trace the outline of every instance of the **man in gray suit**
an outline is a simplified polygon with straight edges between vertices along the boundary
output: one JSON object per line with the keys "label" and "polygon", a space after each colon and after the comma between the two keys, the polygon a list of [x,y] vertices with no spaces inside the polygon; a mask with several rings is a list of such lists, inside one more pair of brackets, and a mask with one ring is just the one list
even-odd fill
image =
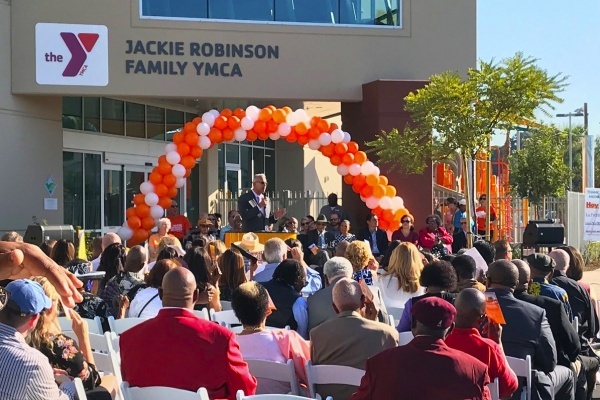
{"label": "man in gray suit", "polygon": [[[506,322],[502,335],[502,344],[506,355],[522,359],[531,356],[533,373],[532,399],[543,399],[570,400],[574,398],[574,375],[572,370],[566,367],[557,365],[557,355],[555,342],[544,309],[529,303],[516,299],[513,293],[518,284],[519,273],[517,267],[508,260],[497,260],[488,267],[487,282],[488,291],[495,293]],[[519,398],[520,389],[512,397]]]}
{"label": "man in gray suit", "polygon": [[[365,303],[366,299],[358,282],[342,276],[335,284],[332,291],[334,309],[338,315],[337,318],[327,321],[310,331],[311,347],[311,360],[314,365],[339,365],[365,369],[367,359],[380,352],[397,346],[399,338],[398,332],[389,325],[375,321],[377,317],[377,310],[372,302],[368,304]],[[322,397],[331,396],[335,399],[348,399],[351,394],[356,391],[356,387],[347,385],[317,385],[317,391]],[[366,304],[365,317],[360,312]]]}

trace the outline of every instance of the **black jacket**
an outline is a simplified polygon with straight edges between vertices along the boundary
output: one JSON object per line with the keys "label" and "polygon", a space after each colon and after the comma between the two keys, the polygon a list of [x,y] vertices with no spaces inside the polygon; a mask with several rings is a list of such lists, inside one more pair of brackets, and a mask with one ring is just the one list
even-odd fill
{"label": "black jacket", "polygon": [[254,194],[251,190],[238,198],[238,211],[242,218],[242,230],[245,232],[255,232],[264,231],[266,226],[275,223],[276,221],[271,210],[271,203],[269,202],[265,210],[265,216],[263,214],[258,206],[251,205],[256,202]]}
{"label": "black jacket", "polygon": [[276,308],[267,318],[266,322],[267,326],[281,328],[285,328],[287,324],[292,330],[296,330],[298,326],[293,314],[293,305],[300,296],[293,288],[285,283],[271,279],[270,281],[261,283],[267,290]]}
{"label": "black jacket", "polygon": [[456,255],[460,249],[467,248],[467,237],[465,233],[461,230],[459,230],[459,232],[453,234],[452,252]]}
{"label": "black jacket", "polygon": [[[373,255],[386,255],[389,244],[387,233],[384,230],[377,228],[375,236],[378,250],[378,253]],[[366,240],[369,242],[372,252],[373,250],[372,235],[368,228],[365,228],[360,230],[356,236],[358,240]]]}

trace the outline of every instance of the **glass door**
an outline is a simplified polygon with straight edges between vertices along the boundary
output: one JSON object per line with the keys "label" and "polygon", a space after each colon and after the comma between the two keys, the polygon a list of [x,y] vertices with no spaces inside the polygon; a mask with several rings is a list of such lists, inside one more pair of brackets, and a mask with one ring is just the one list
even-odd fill
{"label": "glass door", "polygon": [[241,171],[239,166],[232,166],[226,165],[225,187],[225,191],[228,196],[233,196],[237,197],[241,189]]}

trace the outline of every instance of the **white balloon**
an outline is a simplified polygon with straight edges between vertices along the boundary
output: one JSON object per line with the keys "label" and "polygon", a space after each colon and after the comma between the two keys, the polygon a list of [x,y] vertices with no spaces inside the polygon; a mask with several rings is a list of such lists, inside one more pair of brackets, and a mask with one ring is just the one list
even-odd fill
{"label": "white balloon", "polygon": [[246,116],[241,119],[241,127],[245,130],[251,130],[254,126],[254,121],[248,117]]}
{"label": "white balloon", "polygon": [[283,137],[288,136],[291,132],[291,127],[288,123],[284,122],[278,126],[278,133]]}
{"label": "white balloon", "polygon": [[117,232],[118,236],[123,240],[129,240],[133,235],[133,231],[131,228],[124,226],[122,228],[121,226]]}
{"label": "white balloon", "polygon": [[348,166],[344,164],[341,164],[337,166],[337,171],[340,175],[344,176],[348,174],[349,172],[349,168]]}
{"label": "white balloon", "polygon": [[177,145],[173,143],[170,143],[165,146],[165,154],[166,154],[172,151],[176,151],[177,149]]}
{"label": "white balloon", "polygon": [[344,132],[344,136],[343,143],[349,143],[351,141],[351,137],[349,133],[348,132]]}
{"label": "white balloon", "polygon": [[246,139],[247,135],[246,131],[242,128],[237,128],[234,132],[234,138],[236,141],[240,141],[240,142]]}
{"label": "white balloon", "polygon": [[186,182],[186,179],[182,177],[178,177],[176,181],[175,187],[178,188],[180,188],[184,186]]}
{"label": "white balloon", "polygon": [[391,198],[387,196],[383,196],[380,200],[379,205],[382,209],[392,209],[392,200]]}
{"label": "white balloon", "polygon": [[215,119],[220,116],[220,112],[214,109],[210,110],[209,113],[213,115],[215,118]]}
{"label": "white balloon", "polygon": [[274,141],[279,139],[280,138],[280,134],[278,132],[274,132],[269,134],[269,138]]}
{"label": "white balloon", "polygon": [[208,149],[211,145],[211,140],[206,136],[200,136],[199,138],[198,145],[203,149]]}
{"label": "white balloon", "polygon": [[307,113],[304,109],[297,109],[295,112],[300,122],[310,122],[310,118]]}
{"label": "white balloon", "polygon": [[311,139],[308,144],[308,147],[313,150],[318,150],[320,147],[321,146],[318,140],[316,139]]}
{"label": "white balloon", "polygon": [[181,160],[181,158],[180,154],[176,151],[172,151],[168,153],[167,152],[166,158],[169,164],[174,165],[178,164]]}
{"label": "white balloon", "polygon": [[257,107],[252,105],[246,108],[246,116],[252,120],[253,121],[257,121],[259,117],[260,109]]}
{"label": "white balloon", "polygon": [[360,174],[361,172],[361,167],[359,164],[353,163],[355,164],[351,164],[349,168],[349,172],[352,176],[356,176]]}
{"label": "white balloon", "polygon": [[147,181],[146,181],[140,184],[140,192],[145,195],[146,194],[152,192],[154,192],[154,186],[151,182]]}
{"label": "white balloon", "polygon": [[209,127],[213,127],[214,125],[215,120],[215,116],[209,112],[206,112],[201,116],[202,122],[206,123]]}
{"label": "white balloon", "polygon": [[343,131],[339,129],[335,129],[331,134],[332,142],[337,144],[342,142],[344,138],[344,133]]}
{"label": "white balloon", "polygon": [[375,165],[370,161],[365,161],[361,166],[361,173],[366,176],[372,174],[373,169],[374,171]]}
{"label": "white balloon", "polygon": [[379,204],[379,199],[373,196],[367,198],[366,203],[367,207],[371,209],[372,209],[376,208]]}
{"label": "white balloon", "polygon": [[205,136],[209,134],[211,127],[208,123],[203,122],[199,124],[198,125],[196,129],[198,134],[202,136]]}
{"label": "white balloon", "polygon": [[322,146],[326,146],[330,144],[332,140],[331,136],[329,133],[323,132],[325,133],[321,133],[318,139],[319,142]]}
{"label": "white balloon", "polygon": [[145,203],[150,207],[151,207],[158,204],[159,198],[157,194],[152,192],[145,195]]}
{"label": "white balloon", "polygon": [[155,205],[150,207],[150,216],[155,219],[158,219],[163,217],[164,215],[164,210],[161,206],[157,205]]}
{"label": "white balloon", "polygon": [[398,196],[394,196],[392,199],[392,208],[395,209],[399,209],[404,208],[404,203],[402,198]]}
{"label": "white balloon", "polygon": [[186,170],[184,166],[180,164],[177,164],[173,166],[172,171],[171,173],[176,177],[182,177],[186,174]]}
{"label": "white balloon", "polygon": [[372,171],[372,174],[379,176],[380,174],[380,168],[376,166],[375,165]]}
{"label": "white balloon", "polygon": [[361,201],[364,201],[362,202],[366,203],[367,198],[363,197],[361,193],[360,197]]}
{"label": "white balloon", "polygon": [[289,113],[286,117],[286,120],[287,124],[293,127],[294,126],[296,125],[301,121],[295,112],[291,112],[293,113]]}

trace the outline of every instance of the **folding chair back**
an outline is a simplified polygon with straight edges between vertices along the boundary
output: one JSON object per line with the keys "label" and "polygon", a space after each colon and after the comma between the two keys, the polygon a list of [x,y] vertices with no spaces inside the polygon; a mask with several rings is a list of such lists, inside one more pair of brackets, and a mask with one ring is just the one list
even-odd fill
{"label": "folding chair back", "polygon": [[491,400],[500,400],[499,389],[499,380],[497,377],[494,381],[487,385],[491,395]]}
{"label": "folding chair back", "polygon": [[306,370],[308,381],[309,394],[312,398],[316,398],[316,384],[341,384],[355,386],[360,386],[360,383],[365,371],[363,370],[351,367],[334,365],[312,365],[312,361],[306,361]]}
{"label": "folding chair back", "polygon": [[201,310],[194,310],[193,313],[198,317],[201,319],[207,320],[209,321],[211,320],[209,316],[208,310],[205,308]]}
{"label": "folding chair back", "polygon": [[522,392],[521,397],[522,400],[531,400],[532,374],[531,357],[527,355],[526,359],[521,359],[507,356],[507,361],[510,367],[515,373],[518,377],[522,377],[526,378],[526,383],[525,392]]}
{"label": "folding chair back", "polygon": [[148,318],[128,318],[114,319],[114,317],[108,317],[108,319],[110,330],[118,335],[140,323],[144,322],[148,320]]}
{"label": "folding chair back", "polygon": [[130,400],[171,400],[175,399],[180,400],[209,400],[208,393],[205,388],[201,388],[196,392],[192,392],[184,390],[166,387],[158,387],[160,386],[142,388],[136,387],[130,387],[126,381],[121,384],[121,389],[125,396],[125,399]]}
{"label": "folding chair back", "polygon": [[293,360],[289,359],[286,364],[271,361],[252,359],[246,359],[251,374],[257,378],[273,379],[274,381],[290,382],[291,394],[298,395],[299,393],[299,387],[294,367]]}
{"label": "folding chair back", "polygon": [[[88,323],[88,328],[90,333],[103,334],[103,330],[100,318],[97,316],[93,319],[84,318],[82,319]],[[72,320],[65,317],[58,317],[58,322],[62,331],[72,331]]]}
{"label": "folding chair back", "polygon": [[241,325],[241,323],[235,314],[233,310],[231,310],[216,312],[213,308],[210,311],[210,320],[214,321],[220,324],[225,323],[231,325]]}

